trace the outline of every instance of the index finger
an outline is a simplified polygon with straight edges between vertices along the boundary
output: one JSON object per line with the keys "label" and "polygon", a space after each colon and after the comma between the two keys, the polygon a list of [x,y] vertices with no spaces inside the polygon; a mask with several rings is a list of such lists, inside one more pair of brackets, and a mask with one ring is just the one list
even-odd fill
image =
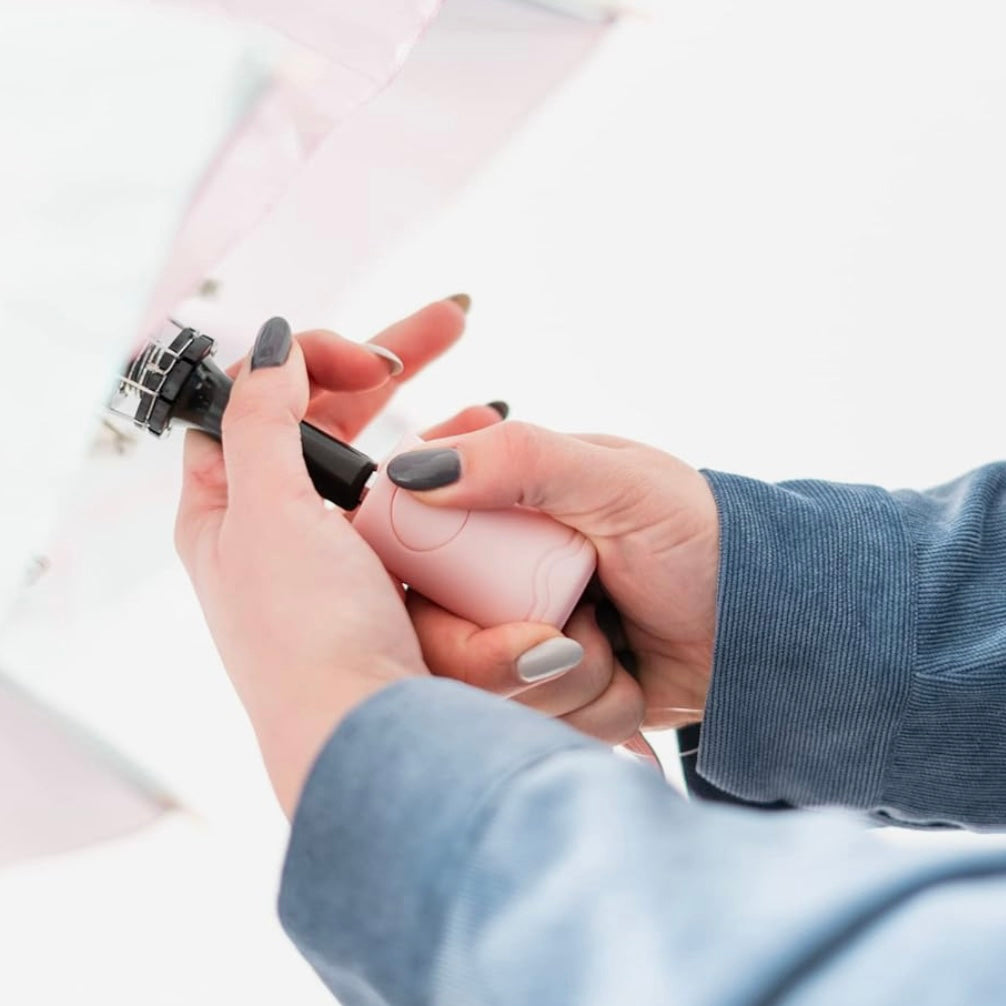
{"label": "index finger", "polygon": [[402,372],[370,390],[334,390],[324,391],[312,400],[309,419],[344,440],[352,440],[374,418],[393,396],[399,385],[413,377],[450,348],[461,336],[465,327],[465,310],[459,300],[448,299],[431,304],[407,318],[391,326],[373,339],[372,343],[392,351],[403,363]]}
{"label": "index finger", "polygon": [[328,392],[356,392],[374,389],[386,383],[391,375],[391,363],[367,348],[367,344],[353,342],[331,331],[318,329],[300,333],[296,337],[302,349],[310,380],[313,394]]}

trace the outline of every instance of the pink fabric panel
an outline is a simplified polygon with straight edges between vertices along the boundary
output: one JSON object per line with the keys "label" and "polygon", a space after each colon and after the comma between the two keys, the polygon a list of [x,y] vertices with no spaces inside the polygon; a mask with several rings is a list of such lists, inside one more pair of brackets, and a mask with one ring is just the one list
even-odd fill
{"label": "pink fabric panel", "polygon": [[140,338],[151,331],[178,301],[187,295],[242,235],[246,234],[279,198],[331,129],[385,86],[400,69],[413,46],[440,7],[441,0],[195,0],[169,0],[179,5],[218,11],[275,28],[309,49],[287,59],[273,82],[214,161],[183,222],[152,301]]}
{"label": "pink fabric panel", "polygon": [[0,867],[18,860],[65,852],[141,828],[157,819],[169,806],[166,796],[130,776],[132,769],[81,732],[69,730],[67,723],[57,718],[0,679],[0,814],[5,825],[0,830]]}
{"label": "pink fabric panel", "polygon": [[409,48],[439,8],[441,0],[168,0],[180,5],[220,11],[241,19],[259,22],[280,31],[298,43],[315,49],[328,59],[380,87],[386,79],[389,66],[401,62]]}
{"label": "pink fabric panel", "polygon": [[[532,113],[546,103],[555,90],[568,85],[604,39],[609,28],[510,0],[451,0],[419,42],[392,84],[331,132],[274,207],[206,273],[222,285],[215,298],[190,298],[176,310],[182,320],[211,332],[220,342],[221,359],[229,360],[246,351],[263,317],[282,312],[297,329],[337,323],[340,300],[408,235],[428,224],[486,169]],[[454,292],[429,290],[429,297]]]}

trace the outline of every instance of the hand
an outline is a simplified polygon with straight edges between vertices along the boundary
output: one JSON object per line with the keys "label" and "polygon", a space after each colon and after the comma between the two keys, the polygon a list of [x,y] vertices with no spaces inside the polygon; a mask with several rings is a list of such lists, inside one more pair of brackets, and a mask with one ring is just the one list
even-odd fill
{"label": "hand", "polygon": [[[701,719],[712,662],[718,558],[718,522],[715,502],[706,480],[695,469],[656,449],[614,437],[562,435],[524,424],[506,423],[461,437],[451,436],[392,460],[388,476],[429,505],[479,509],[524,505],[538,509],[586,535],[598,549],[600,585],[574,613],[564,631],[583,648],[582,660],[576,665],[575,645],[556,643],[560,633],[549,626],[521,623],[480,630],[410,591],[408,606],[427,664],[434,674],[452,677],[507,695],[610,743],[623,743],[641,727],[668,728]],[[520,671],[530,662],[538,678],[530,684]],[[635,669],[635,678],[620,665],[616,651]],[[614,643],[613,648],[597,623],[603,623]]]}
{"label": "hand", "polygon": [[[387,684],[404,677],[428,674],[399,589],[341,512],[326,508],[309,481],[302,455],[298,422],[305,416],[344,439],[354,436],[393,393],[394,388],[458,338],[464,326],[464,313],[455,303],[439,302],[382,334],[378,340],[401,358],[406,367],[398,378],[389,378],[387,361],[330,333],[313,332],[279,346],[263,361],[260,346],[254,371],[247,360],[240,364],[223,424],[223,446],[192,430],[186,440],[183,490],[176,525],[176,546],[195,588],[220,655],[255,730],[273,786],[285,811],[292,814],[305,776],[327,737],[350,709]],[[463,412],[440,430],[456,434],[500,419],[493,409],[481,405]]]}

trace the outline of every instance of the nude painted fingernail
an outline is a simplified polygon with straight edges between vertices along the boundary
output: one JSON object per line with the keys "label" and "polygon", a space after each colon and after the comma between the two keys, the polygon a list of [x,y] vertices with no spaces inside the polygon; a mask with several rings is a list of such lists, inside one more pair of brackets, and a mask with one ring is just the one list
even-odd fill
{"label": "nude painted fingernail", "polygon": [[458,305],[466,315],[469,311],[472,303],[471,297],[465,293],[458,293],[447,298],[447,299]]}
{"label": "nude painted fingernail", "polygon": [[393,377],[397,376],[404,371],[404,363],[397,355],[385,347],[374,343],[363,343],[362,346],[371,353],[383,359],[388,363],[390,374]]}
{"label": "nude painted fingernail", "polygon": [[567,637],[558,637],[548,640],[525,652],[516,662],[517,675],[526,683],[539,682],[555,677],[577,666],[583,660],[584,652],[582,645]]}

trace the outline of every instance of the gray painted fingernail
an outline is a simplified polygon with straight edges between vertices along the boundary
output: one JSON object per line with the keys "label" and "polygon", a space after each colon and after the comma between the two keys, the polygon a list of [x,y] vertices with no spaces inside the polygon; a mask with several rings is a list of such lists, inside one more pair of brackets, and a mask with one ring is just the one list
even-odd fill
{"label": "gray painted fingernail", "polygon": [[557,676],[577,666],[583,660],[584,652],[582,645],[567,637],[557,637],[543,642],[524,653],[516,662],[517,673],[522,680],[529,683],[543,681]]}
{"label": "gray painted fingernail", "polygon": [[505,420],[509,414],[509,406],[505,401],[499,400],[495,400],[488,403],[488,406],[492,408]]}
{"label": "gray painted fingernail", "polygon": [[390,376],[394,377],[400,375],[404,370],[404,366],[403,362],[395,353],[383,346],[373,343],[363,343],[363,348],[375,355],[385,360],[388,364]]}
{"label": "gray painted fingernail", "polygon": [[391,481],[403,488],[411,490],[433,490],[456,482],[461,475],[460,456],[455,449],[435,449],[411,451],[400,455],[391,460],[387,467],[387,474]]}
{"label": "gray painted fingernail", "polygon": [[256,338],[253,348],[250,367],[253,371],[259,368],[281,366],[288,359],[292,342],[292,332],[289,324],[283,317],[275,317],[268,320],[261,328]]}

